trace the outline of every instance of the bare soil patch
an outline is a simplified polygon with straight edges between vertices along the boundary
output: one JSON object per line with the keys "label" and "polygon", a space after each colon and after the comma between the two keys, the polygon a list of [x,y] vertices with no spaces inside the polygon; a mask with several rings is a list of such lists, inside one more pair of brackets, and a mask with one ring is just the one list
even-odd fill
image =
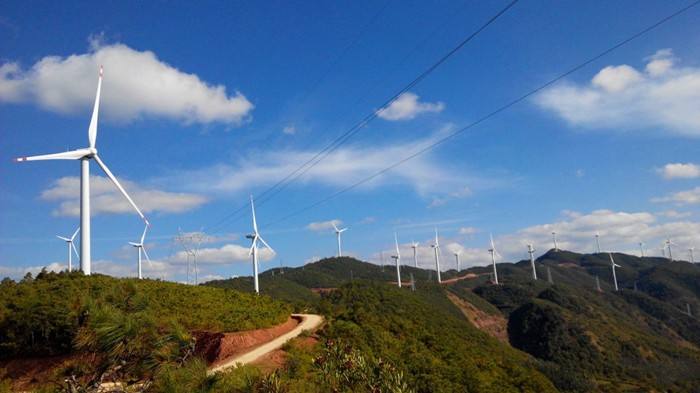
{"label": "bare soil patch", "polygon": [[474,326],[492,336],[503,342],[508,343],[507,325],[507,321],[503,316],[487,314],[470,303],[449,292],[448,291],[447,296],[462,312]]}

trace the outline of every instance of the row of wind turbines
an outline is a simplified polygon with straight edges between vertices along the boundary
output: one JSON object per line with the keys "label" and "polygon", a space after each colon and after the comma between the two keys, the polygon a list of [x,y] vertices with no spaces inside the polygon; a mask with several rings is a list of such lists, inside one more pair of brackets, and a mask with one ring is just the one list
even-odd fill
{"label": "row of wind turbines", "polygon": [[[70,237],[56,236],[68,245],[68,270],[73,271],[72,260],[73,253],[78,256],[81,270],[87,275],[91,275],[91,233],[90,194],[90,161],[94,160],[129,203],[144,223],[144,229],[138,242],[129,242],[130,245],[137,249],[137,264],[138,278],[142,279],[142,260],[143,256],[151,264],[144,242],[150,224],[142,212],[97,153],[96,145],[101,89],[103,78],[103,69],[100,65],[96,95],[91,119],[88,129],[88,147],[66,152],[16,158],[17,162],[52,160],[79,160],[81,165],[80,186],[80,226]],[[256,222],[254,202],[251,195],[251,202],[253,233],[246,236],[251,242],[249,254],[252,258],[255,291],[259,294],[258,263],[259,243],[274,252],[264,239],[260,236]],[[438,282],[441,283],[440,254],[439,234],[435,228],[435,241],[430,246],[434,251],[436,273]],[[489,249],[493,270],[493,282],[499,285],[496,258],[500,258],[491,235]],[[397,254],[392,256],[396,263],[397,285],[401,288],[401,257],[399,247],[398,236],[395,232],[394,237]],[[334,222],[333,227],[337,241],[337,256],[342,257],[342,245],[341,236],[348,228],[338,228]],[[532,269],[533,279],[537,280],[533,245],[527,244]],[[668,258],[673,262],[672,249],[673,242],[668,238],[662,251],[668,250]],[[412,241],[414,267],[418,267],[417,251],[419,244]],[[615,263],[609,252],[616,291],[618,289],[615,268],[620,266]],[[458,271],[461,271],[460,251],[454,252]],[[73,241],[80,232],[80,252],[78,252]],[[552,231],[554,250],[558,250],[557,233]],[[597,251],[600,252],[599,234],[595,235]],[[693,248],[689,248],[690,261],[694,263]],[[640,242],[641,257],[644,257],[644,243]],[[195,264],[195,278],[197,274],[196,259],[196,252],[194,252]]]}

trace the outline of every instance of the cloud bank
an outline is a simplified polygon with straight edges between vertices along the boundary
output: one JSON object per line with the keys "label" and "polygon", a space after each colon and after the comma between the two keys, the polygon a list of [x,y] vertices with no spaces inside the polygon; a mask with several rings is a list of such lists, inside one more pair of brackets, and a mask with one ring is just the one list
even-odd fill
{"label": "cloud bank", "polygon": [[104,65],[104,78],[100,111],[105,117],[119,121],[131,121],[145,117],[161,117],[189,123],[210,123],[217,122],[235,126],[247,120],[253,109],[253,104],[239,91],[229,94],[223,85],[211,85],[200,79],[197,75],[183,72],[159,59],[153,52],[135,50],[123,44],[102,45],[96,44],[88,53],[65,56],[46,56],[27,69],[23,69],[18,63],[11,62],[0,65],[0,102],[15,103],[33,103],[47,110],[60,113],[88,112],[94,102],[99,65]]}

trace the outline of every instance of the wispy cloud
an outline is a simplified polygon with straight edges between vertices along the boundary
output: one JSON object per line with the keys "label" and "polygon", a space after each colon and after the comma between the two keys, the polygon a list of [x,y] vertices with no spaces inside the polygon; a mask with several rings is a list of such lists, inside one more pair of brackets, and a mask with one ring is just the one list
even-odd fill
{"label": "wispy cloud", "polygon": [[306,228],[309,230],[314,231],[324,231],[333,229],[333,225],[337,226],[341,226],[342,225],[342,221],[338,219],[333,219],[333,220],[318,222],[312,222],[308,224]]}
{"label": "wispy cloud", "polygon": [[700,204],[700,187],[696,187],[689,190],[681,191],[662,197],[652,198],[652,202],[661,203],[673,203],[677,205],[691,205]]}
{"label": "wispy cloud", "polygon": [[700,135],[700,67],[679,67],[670,49],[664,49],[647,59],[645,69],[640,71],[628,65],[612,66],[605,67],[596,74],[589,84],[580,85],[569,83],[547,89],[536,98],[537,104],[543,108],[552,111],[572,125],[589,128],[624,129],[659,129],[683,135],[696,137]]}
{"label": "wispy cloud", "polygon": [[[174,193],[151,188],[143,187],[129,180],[119,179],[120,182],[135,202],[144,213],[154,212],[175,213],[182,213],[196,208],[207,202],[206,198],[200,195],[187,193]],[[91,211],[94,215],[104,213],[119,214],[135,212],[131,206],[108,178],[99,176],[90,176],[91,196]],[[44,200],[59,203],[58,208],[53,211],[53,215],[78,217],[80,213],[80,177],[62,177],[57,180],[47,189],[42,192],[40,197]]]}
{"label": "wispy cloud", "polygon": [[378,111],[376,115],[385,120],[391,121],[410,120],[423,113],[439,113],[444,109],[445,105],[441,102],[432,103],[419,101],[419,96],[410,92],[406,92],[401,95],[387,107]]}
{"label": "wispy cloud", "polygon": [[[197,252],[197,260],[198,264],[205,264],[219,265],[243,262],[248,262],[252,259],[249,253],[249,246],[243,246],[236,244],[227,244],[220,247],[200,248]],[[182,264],[187,263],[188,259],[192,262],[192,257],[188,258],[188,254],[184,251],[179,251],[171,257],[167,259],[167,262],[173,264]],[[275,256],[274,252],[267,248],[260,248],[258,253],[260,262],[269,261]]]}
{"label": "wispy cloud", "polygon": [[228,93],[223,85],[211,85],[203,81],[196,75],[183,72],[159,59],[153,52],[135,50],[123,44],[102,45],[96,42],[88,53],[65,56],[45,56],[28,69],[22,69],[18,63],[11,62],[0,65],[0,101],[15,103],[32,102],[47,110],[62,113],[72,113],[89,109],[93,103],[97,80],[98,65],[104,65],[105,73],[102,95],[101,115],[120,121],[130,121],[144,117],[161,117],[187,122],[208,123],[215,122],[236,125],[248,119],[254,105],[240,92]]}

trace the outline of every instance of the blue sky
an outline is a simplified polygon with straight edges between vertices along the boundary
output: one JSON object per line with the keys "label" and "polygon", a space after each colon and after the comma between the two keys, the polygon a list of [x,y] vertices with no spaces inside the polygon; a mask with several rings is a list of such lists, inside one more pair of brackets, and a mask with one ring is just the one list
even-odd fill
{"label": "blue sky", "polygon": [[[221,219],[247,202],[248,195],[262,193],[363,117],[378,110],[381,104],[500,9],[506,2],[392,2],[388,2],[195,4],[46,4],[10,2],[0,12],[0,96],[0,204],[0,275],[21,276],[28,270],[65,265],[65,245],[54,236],[70,234],[77,227],[78,163],[65,160],[14,164],[10,158],[84,148],[99,63],[105,70],[97,149],[153,223],[146,243],[155,266],[146,268],[147,275],[183,281],[185,256],[173,237],[179,232],[205,231],[209,237],[200,255],[201,278],[250,274],[245,235],[251,229],[248,211],[220,224]],[[700,8],[693,9],[584,68],[549,89],[358,188],[279,223],[279,219],[376,172],[454,130],[465,125],[684,6],[689,1],[545,2],[522,1],[313,169],[257,209],[262,233],[277,253],[264,253],[263,270],[280,262],[292,266],[335,253],[335,238],[327,223],[335,219],[351,229],[344,234],[344,250],[365,260],[378,261],[381,250],[389,255],[395,229],[407,256],[411,239],[426,245],[438,225],[445,256],[460,248],[465,265],[486,264],[489,232],[493,234],[501,254],[508,260],[524,258],[528,241],[541,252],[550,247],[551,230],[557,230],[563,248],[592,252],[594,232],[600,232],[603,248],[635,253],[643,240],[647,253],[659,255],[663,238],[672,236],[682,257],[690,246],[700,245],[698,140],[700,124]],[[93,271],[125,276],[135,275],[135,251],[125,245],[141,236],[142,223],[93,164],[93,220]],[[432,266],[429,248],[421,249],[421,264]]]}

